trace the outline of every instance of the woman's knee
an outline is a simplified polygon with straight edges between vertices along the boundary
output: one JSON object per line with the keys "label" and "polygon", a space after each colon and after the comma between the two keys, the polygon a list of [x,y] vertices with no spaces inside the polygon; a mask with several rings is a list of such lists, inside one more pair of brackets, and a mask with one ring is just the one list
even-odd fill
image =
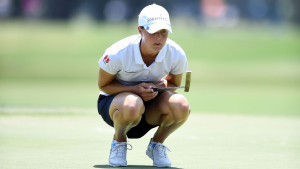
{"label": "woman's knee", "polygon": [[124,100],[123,104],[120,107],[120,113],[122,113],[123,119],[126,121],[133,122],[140,118],[144,112],[145,111],[145,107],[143,102],[141,98],[139,96],[135,95],[128,95]]}
{"label": "woman's knee", "polygon": [[171,103],[170,104],[170,108],[172,111],[173,116],[175,120],[176,121],[178,122],[185,121],[188,117],[190,113],[190,108],[189,104],[187,100],[184,96],[180,94],[176,94],[170,98]]}

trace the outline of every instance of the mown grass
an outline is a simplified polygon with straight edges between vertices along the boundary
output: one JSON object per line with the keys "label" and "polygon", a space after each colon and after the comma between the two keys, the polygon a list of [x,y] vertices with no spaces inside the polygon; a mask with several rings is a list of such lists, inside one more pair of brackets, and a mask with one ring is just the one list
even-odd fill
{"label": "mown grass", "polygon": [[[172,162],[172,167],[194,169],[203,168],[218,169],[222,168],[267,169],[298,169],[300,164],[299,160],[300,152],[300,138],[298,130],[300,126],[299,117],[275,117],[244,115],[215,115],[191,114],[187,122],[169,137],[164,144],[173,151],[167,153]],[[0,124],[1,128],[0,133],[0,157],[1,169],[17,169],[42,168],[46,169],[61,168],[72,168],[76,169],[89,168],[93,169],[98,168],[113,168],[108,165],[108,158],[110,150],[110,145],[113,134],[113,128],[109,127],[95,112],[84,115],[82,114],[77,116],[67,115],[60,116],[30,115],[14,115],[4,116],[0,115]],[[133,146],[133,150],[128,150],[127,154],[128,168],[152,168],[152,162],[145,154],[146,147],[150,139],[153,135],[156,129],[153,129],[141,139],[128,139],[129,143]]]}
{"label": "mown grass", "polygon": [[[169,154],[174,168],[229,168],[262,169],[285,168],[294,169],[299,168],[299,131],[300,71],[299,32],[290,28],[262,28],[208,29],[200,26],[190,27],[173,25],[174,34],[169,36],[184,48],[189,60],[189,68],[192,72],[192,82],[189,94],[178,90],[188,98],[192,108],[192,113],[186,123],[164,143],[173,151]],[[99,91],[97,85],[98,61],[104,50],[114,42],[136,32],[134,24],[104,24],[78,25],[74,23],[6,21],[0,23],[0,164],[0,168],[109,168],[108,163],[109,147],[114,130],[104,123],[97,113],[96,102]],[[151,168],[152,162],[145,154],[145,147],[156,130],[152,130],[144,137],[137,140],[131,138],[130,143],[135,148],[127,153],[129,168]]]}

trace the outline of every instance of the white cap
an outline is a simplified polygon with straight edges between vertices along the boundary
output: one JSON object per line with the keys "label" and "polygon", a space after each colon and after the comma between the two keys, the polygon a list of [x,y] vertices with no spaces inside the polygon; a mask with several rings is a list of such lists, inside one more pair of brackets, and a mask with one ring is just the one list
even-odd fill
{"label": "white cap", "polygon": [[172,33],[171,25],[170,23],[169,14],[166,9],[161,6],[154,4],[150,5],[149,5],[143,8],[139,15],[138,21],[138,25],[141,26],[143,26],[148,32],[152,34],[162,29],[166,29],[170,32]]}

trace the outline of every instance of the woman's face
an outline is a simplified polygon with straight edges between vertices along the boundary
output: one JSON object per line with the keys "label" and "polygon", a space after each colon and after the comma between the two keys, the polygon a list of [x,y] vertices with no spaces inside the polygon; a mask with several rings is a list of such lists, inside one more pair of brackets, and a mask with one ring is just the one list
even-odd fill
{"label": "woman's face", "polygon": [[157,54],[164,46],[167,40],[168,36],[168,30],[164,29],[162,29],[152,34],[149,33],[144,29],[140,27],[138,27],[138,29],[142,37],[141,45],[143,46],[142,48],[146,49],[148,52],[155,53]]}

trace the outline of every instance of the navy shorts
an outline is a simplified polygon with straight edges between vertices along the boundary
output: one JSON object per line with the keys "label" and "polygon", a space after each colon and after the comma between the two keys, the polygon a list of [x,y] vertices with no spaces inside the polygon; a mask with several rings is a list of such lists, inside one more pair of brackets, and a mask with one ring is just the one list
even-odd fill
{"label": "navy shorts", "polygon": [[[111,119],[109,115],[109,109],[112,101],[117,94],[108,96],[100,95],[99,94],[98,103],[98,111],[101,116],[106,123],[111,126],[114,127],[113,121]],[[149,131],[153,128],[157,127],[158,126],[154,126],[147,123],[145,119],[145,112],[142,116],[142,118],[138,125],[130,129],[127,133],[127,137],[130,138],[140,138],[142,137]],[[144,102],[144,104],[147,104],[149,102]],[[146,105],[145,106],[146,108]]]}

